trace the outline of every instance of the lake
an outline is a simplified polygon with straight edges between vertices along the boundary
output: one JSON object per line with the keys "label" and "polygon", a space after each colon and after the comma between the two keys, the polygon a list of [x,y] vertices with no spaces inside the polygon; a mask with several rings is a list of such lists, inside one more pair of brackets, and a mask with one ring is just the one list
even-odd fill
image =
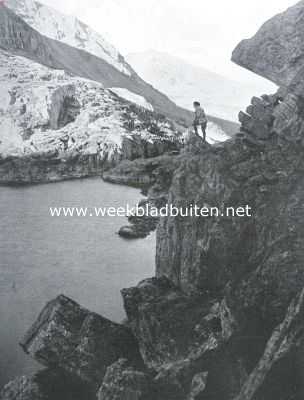
{"label": "lake", "polygon": [[18,347],[18,341],[35,320],[46,302],[60,294],[65,294],[87,308],[115,321],[120,321],[125,317],[120,292],[121,288],[135,285],[141,280],[154,274],[155,234],[143,240],[127,241],[117,235],[118,229],[128,221],[123,217],[51,217],[49,207],[71,206],[86,207],[101,207],[135,205],[141,197],[138,190],[122,186],[112,185],[96,178],[25,187],[0,187],[0,387],[14,377],[31,373],[36,370],[38,365]]}

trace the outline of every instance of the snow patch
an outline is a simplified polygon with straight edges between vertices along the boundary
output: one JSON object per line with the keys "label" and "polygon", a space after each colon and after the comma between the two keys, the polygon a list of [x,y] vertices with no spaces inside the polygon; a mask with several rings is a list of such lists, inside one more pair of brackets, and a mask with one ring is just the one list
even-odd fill
{"label": "snow patch", "polygon": [[208,122],[206,133],[206,137],[207,141],[211,144],[214,144],[219,142],[223,142],[229,139],[229,137],[218,125],[211,122]]}
{"label": "snow patch", "polygon": [[[206,141],[210,144],[212,145],[217,143],[224,142],[229,139],[229,136],[217,125],[212,122],[208,122],[206,133]],[[190,128],[185,131],[184,136],[184,142],[188,142],[190,138],[194,133],[194,132],[193,128]],[[202,132],[200,127],[198,127],[198,133],[201,137],[202,136]]]}
{"label": "snow patch", "polygon": [[154,110],[152,105],[142,96],[136,94],[124,88],[120,88],[116,87],[117,88],[112,88],[108,89],[110,90],[120,97],[128,101],[136,104],[139,106],[149,110],[149,111],[153,111]]}

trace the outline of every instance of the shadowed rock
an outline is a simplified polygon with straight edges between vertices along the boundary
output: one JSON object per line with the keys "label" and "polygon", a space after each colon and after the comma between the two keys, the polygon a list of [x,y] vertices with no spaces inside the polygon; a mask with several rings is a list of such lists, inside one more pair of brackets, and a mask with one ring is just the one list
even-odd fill
{"label": "shadowed rock", "polygon": [[[304,291],[303,289],[299,296],[292,301],[287,311],[285,318],[281,324],[276,327],[267,343],[264,354],[248,378],[235,400],[252,400],[257,394],[259,390],[265,382],[268,375],[270,374],[276,363],[285,358],[293,351],[297,351],[303,346],[304,336]],[[279,379],[277,382],[278,386],[281,385]],[[288,373],[286,369],[284,373]]]}
{"label": "shadowed rock", "polygon": [[16,378],[5,386],[0,394],[0,399],[3,400],[96,400],[96,389],[92,388],[89,384],[80,380],[79,378],[67,373],[63,369],[46,369],[40,371],[31,377],[24,377]]}
{"label": "shadowed rock", "polygon": [[38,384],[31,379],[23,376],[24,377],[17,378],[13,381],[7,384],[0,393],[1,400],[45,400],[45,398],[40,391]]}
{"label": "shadowed rock", "polygon": [[287,87],[292,86],[293,90],[298,94],[304,94],[304,81],[303,77],[304,63],[304,1],[301,1],[283,13],[277,15],[265,23],[256,34],[250,39],[243,40],[235,49],[232,56],[232,60],[236,63],[272,81],[278,85]]}
{"label": "shadowed rock", "polygon": [[141,366],[141,359],[135,339],[130,330],[126,327],[112,322],[95,313],[90,312],[68,298],[61,295],[46,305],[39,317],[23,339],[21,345],[26,352],[39,362],[46,366],[61,368],[98,388],[101,382],[107,367],[120,358],[126,358],[134,365]]}
{"label": "shadowed rock", "polygon": [[222,324],[223,311],[223,305],[213,302],[207,298],[196,296],[188,296],[182,292],[167,279],[163,277],[144,280],[136,287],[122,290],[125,307],[131,329],[139,341],[140,349],[146,365],[160,370],[164,364],[173,363],[186,359],[197,360],[204,357],[207,353],[212,352],[220,346],[222,342],[232,336],[226,324]]}
{"label": "shadowed rock", "polygon": [[108,368],[101,387],[98,393],[98,400],[154,400],[152,386],[150,379],[144,372],[138,371],[129,365],[128,361],[124,359],[121,359]]}

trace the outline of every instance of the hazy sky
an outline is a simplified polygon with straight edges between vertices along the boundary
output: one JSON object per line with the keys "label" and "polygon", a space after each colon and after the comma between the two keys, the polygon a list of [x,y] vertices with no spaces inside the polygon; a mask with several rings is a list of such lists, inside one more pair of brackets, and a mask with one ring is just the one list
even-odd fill
{"label": "hazy sky", "polygon": [[166,52],[183,58],[190,63],[202,66],[235,79],[241,79],[252,76],[243,72],[241,68],[235,66],[230,62],[231,52],[240,40],[252,36],[256,31],[266,20],[297,2],[293,0],[174,0],[86,0],[82,2],[78,0],[41,0],[41,1],[67,13],[75,15],[99,32],[124,54],[152,49]]}

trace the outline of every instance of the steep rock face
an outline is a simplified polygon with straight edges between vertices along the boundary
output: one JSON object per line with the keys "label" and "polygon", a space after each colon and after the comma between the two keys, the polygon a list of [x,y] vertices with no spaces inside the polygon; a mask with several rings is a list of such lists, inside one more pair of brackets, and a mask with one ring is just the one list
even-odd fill
{"label": "steep rock face", "polygon": [[304,91],[303,80],[304,48],[304,33],[303,29],[304,15],[304,1],[301,1],[286,11],[274,17],[264,24],[253,38],[244,40],[240,43],[234,51],[231,59],[238,64],[262,76],[271,80],[280,86],[289,87],[290,85],[295,93],[303,95]]}
{"label": "steep rock face", "polygon": [[88,383],[97,389],[101,383],[107,367],[120,358],[127,358],[132,365],[142,367],[142,362],[135,339],[128,327],[111,322],[99,315],[90,312],[64,296],[60,296],[47,304],[34,324],[21,341],[21,345],[25,351],[42,364],[51,367],[60,368],[68,373],[73,375]]}
{"label": "steep rock face", "polygon": [[302,287],[304,280],[302,239],[304,234],[302,225],[304,188],[302,147],[303,137],[302,100],[288,94],[284,99],[275,96],[262,99],[258,102],[254,99],[246,114],[240,114],[243,125],[241,133],[237,140],[229,142],[221,146],[205,150],[202,154],[185,158],[175,175],[169,194],[169,204],[186,207],[191,204],[215,206],[225,213],[226,208],[249,205],[252,209],[252,217],[244,218],[231,217],[163,218],[159,224],[157,243],[157,276],[166,275],[185,290],[211,291],[219,295],[228,291],[235,300],[235,309],[252,310],[259,310],[260,317],[265,318],[266,327],[270,321],[280,321],[283,313],[291,297]]}
{"label": "steep rock face", "polygon": [[[283,321],[276,327],[268,341],[263,355],[254,369],[244,384],[239,394],[235,400],[250,400],[254,398],[263,398],[263,391],[266,385],[266,392],[269,398],[277,398],[277,396],[291,396],[294,398],[303,397],[303,385],[299,385],[301,379],[301,375],[298,370],[293,371],[294,376],[289,376],[289,381],[285,380],[285,387],[283,388],[278,380],[276,387],[272,387],[269,383],[271,373],[275,375],[279,371],[274,367],[281,363],[280,368],[282,373],[288,374],[286,358],[291,355],[293,362],[293,369],[297,362],[297,358],[302,358],[304,335],[303,317],[304,315],[304,289],[292,301],[288,308],[287,312]],[[267,393],[267,384],[273,389]],[[277,380],[279,375],[277,374]]]}

